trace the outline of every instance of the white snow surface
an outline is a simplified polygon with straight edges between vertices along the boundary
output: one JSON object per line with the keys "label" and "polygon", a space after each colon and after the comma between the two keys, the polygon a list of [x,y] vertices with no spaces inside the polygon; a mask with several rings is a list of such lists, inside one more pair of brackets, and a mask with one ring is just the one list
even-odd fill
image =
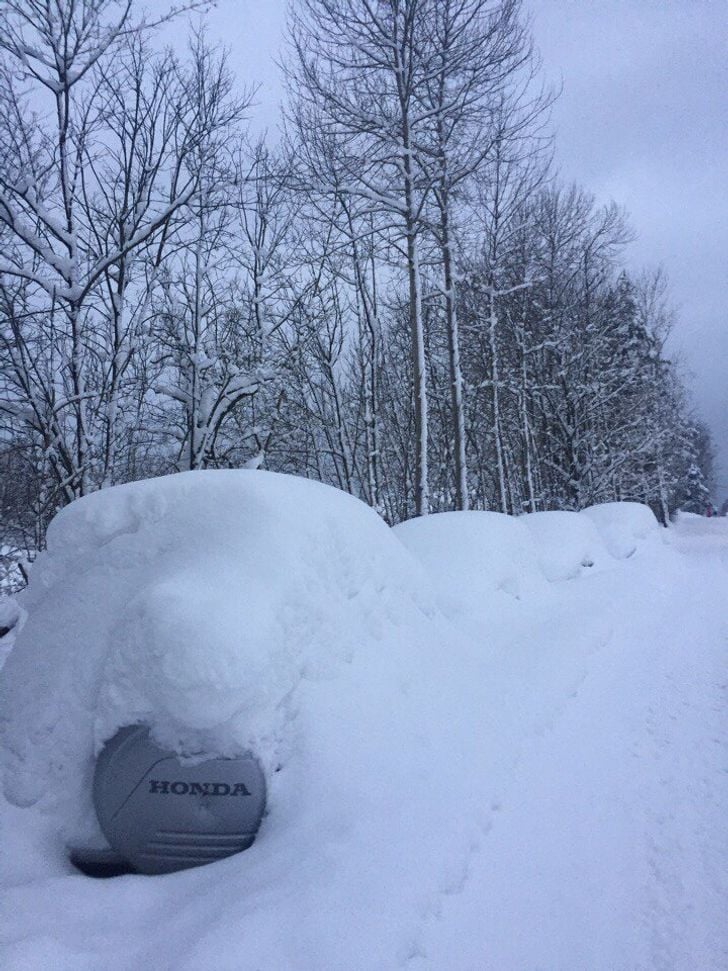
{"label": "white snow surface", "polygon": [[17,629],[22,620],[22,613],[14,598],[0,595],[0,628],[7,630],[4,636],[0,636],[0,668],[14,645]]}
{"label": "white snow surface", "polygon": [[[108,490],[74,503],[58,516],[19,603],[28,616],[0,676],[5,800],[0,800],[0,965],[5,969],[281,969],[514,969],[723,969],[728,966],[727,613],[728,521],[684,518],[662,531],[648,510],[625,503],[577,514],[548,513],[514,520],[488,513],[441,514],[391,530],[362,503],[326,486],[261,471],[188,473]],[[120,725],[146,721],[160,742],[197,755],[254,750],[261,759],[269,785],[268,814],[252,849],[216,864],[162,877],[127,876],[101,881],[80,875],[68,863],[66,845],[100,840],[88,794],[94,756]]]}

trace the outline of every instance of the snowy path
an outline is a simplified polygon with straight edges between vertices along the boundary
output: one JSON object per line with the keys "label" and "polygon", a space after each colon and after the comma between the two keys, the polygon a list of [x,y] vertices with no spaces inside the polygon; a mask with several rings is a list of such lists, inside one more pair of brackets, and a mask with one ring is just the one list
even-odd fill
{"label": "snowy path", "polygon": [[[474,969],[683,969],[687,971],[728,969],[728,617],[724,599],[728,586],[728,530],[700,532],[700,523],[681,527],[673,542],[678,551],[652,573],[640,560],[582,583],[577,611],[569,584],[563,585],[564,606],[555,617],[552,603],[540,624],[536,623],[493,664],[493,745],[505,753],[493,792],[489,829],[470,865],[461,898],[444,902],[438,923],[453,923],[448,934],[433,926],[422,942],[423,967]],[[472,951],[460,962],[447,941],[486,941],[482,961],[475,965]],[[519,674],[507,671],[503,662],[509,655]]]}

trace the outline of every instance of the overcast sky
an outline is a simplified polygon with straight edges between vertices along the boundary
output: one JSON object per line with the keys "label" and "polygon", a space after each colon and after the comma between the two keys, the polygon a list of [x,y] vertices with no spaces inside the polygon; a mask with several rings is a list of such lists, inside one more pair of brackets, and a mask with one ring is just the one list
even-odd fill
{"label": "overcast sky", "polygon": [[[545,77],[564,86],[553,113],[556,136],[556,161],[564,179],[577,181],[603,202],[613,199],[627,209],[639,238],[630,247],[627,260],[636,268],[661,264],[667,272],[678,313],[671,348],[693,375],[687,379],[698,411],[709,422],[719,454],[719,499],[728,495],[728,0],[523,0],[533,19],[533,38],[541,53]],[[230,48],[231,65],[242,82],[260,85],[254,123],[275,129],[282,91],[275,59],[280,53],[285,16],[285,0],[218,0],[217,8],[207,15],[211,38],[223,41]]]}

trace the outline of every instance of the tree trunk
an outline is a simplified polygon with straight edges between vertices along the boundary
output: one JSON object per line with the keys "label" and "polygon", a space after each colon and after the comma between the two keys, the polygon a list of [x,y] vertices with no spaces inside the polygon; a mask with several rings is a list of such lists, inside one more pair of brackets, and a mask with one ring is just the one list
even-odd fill
{"label": "tree trunk", "polygon": [[467,479],[467,465],[465,445],[465,431],[462,372],[460,358],[460,344],[455,293],[455,286],[452,269],[452,261],[447,190],[443,186],[440,199],[440,220],[441,243],[445,291],[445,310],[448,351],[453,437],[453,449],[455,465],[455,486],[456,508],[460,510],[467,510],[469,506]]}

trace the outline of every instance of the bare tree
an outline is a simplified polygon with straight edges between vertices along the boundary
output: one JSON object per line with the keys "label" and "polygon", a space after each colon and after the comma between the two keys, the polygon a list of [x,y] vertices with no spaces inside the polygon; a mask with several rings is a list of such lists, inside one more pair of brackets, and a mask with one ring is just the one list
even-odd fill
{"label": "bare tree", "polygon": [[[110,171],[108,147],[110,105],[114,98],[108,63],[130,49],[153,24],[132,20],[132,0],[60,0],[53,4],[9,0],[0,10],[3,94],[0,104],[0,128],[7,147],[0,170],[0,221],[9,235],[0,263],[0,280],[24,281],[24,323],[43,317],[42,328],[54,350],[55,376],[46,437],[57,456],[50,464],[59,476],[59,493],[67,501],[108,480],[113,459],[114,415],[124,363],[122,315],[127,263],[132,254],[162,234],[177,210],[191,199],[195,191],[194,173],[176,181],[163,164],[169,157],[165,150],[139,182],[139,158],[122,170]],[[97,326],[98,288],[105,280],[115,323],[112,349],[102,347]],[[105,436],[99,430],[99,386],[110,388]],[[15,327],[16,354],[29,361],[28,327]],[[115,217],[98,219],[102,201],[117,208]],[[115,129],[128,149],[133,138],[127,128]],[[128,195],[136,177],[138,191],[133,201]],[[40,114],[43,98],[50,102],[48,114]],[[116,153],[116,164],[124,162],[124,149]],[[137,76],[142,90],[141,65],[137,58]]]}
{"label": "bare tree", "polygon": [[174,260],[168,262],[161,277],[154,336],[160,347],[157,362],[161,371],[154,390],[178,404],[179,467],[187,469],[203,468],[215,461],[215,451],[222,427],[238,404],[258,389],[261,377],[257,361],[246,360],[239,333],[240,320],[232,302],[236,264],[233,192],[236,177],[235,156],[241,137],[239,126],[247,110],[250,96],[238,98],[232,95],[232,78],[224,57],[210,49],[202,37],[192,45],[192,63],[182,82],[191,109],[184,137],[193,147],[185,159],[186,178],[197,188],[182,210],[184,221]]}
{"label": "bare tree", "polygon": [[507,137],[512,145],[518,140],[524,152],[533,153],[550,98],[535,85],[537,66],[528,33],[520,14],[520,0],[443,0],[433,5],[429,15],[432,70],[419,92],[423,114],[432,124],[431,148],[421,156],[434,170],[433,186],[437,215],[433,225],[441,255],[455,470],[455,508],[468,508],[468,494],[462,371],[457,311],[454,236],[457,207],[472,176],[479,172]]}
{"label": "bare tree", "polygon": [[296,62],[289,69],[289,83],[295,100],[294,115],[301,138],[311,131],[337,135],[342,191],[365,202],[373,216],[387,215],[392,244],[404,257],[409,297],[409,320],[416,433],[415,454],[415,511],[419,516],[429,512],[427,399],[420,260],[421,217],[429,189],[427,169],[418,163],[418,152],[426,140],[425,121],[417,106],[416,90],[427,81],[432,68],[426,43],[431,0],[390,0],[378,4],[365,0],[302,0],[293,9],[289,32]]}

